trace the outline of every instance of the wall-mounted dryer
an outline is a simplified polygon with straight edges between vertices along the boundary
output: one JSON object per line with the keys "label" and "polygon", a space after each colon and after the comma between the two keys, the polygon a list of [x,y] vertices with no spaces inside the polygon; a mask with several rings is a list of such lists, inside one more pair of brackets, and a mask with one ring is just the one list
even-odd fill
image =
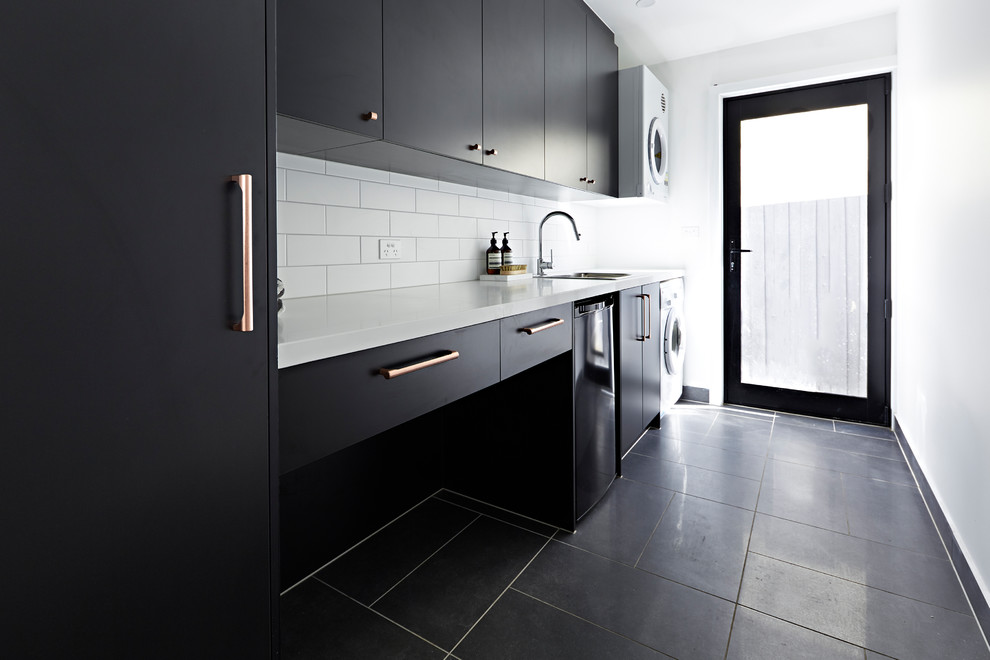
{"label": "wall-mounted dryer", "polygon": [[668,199],[669,181],[669,151],[668,130],[669,94],[666,88],[645,65],[619,71],[619,197],[638,197],[664,201]]}

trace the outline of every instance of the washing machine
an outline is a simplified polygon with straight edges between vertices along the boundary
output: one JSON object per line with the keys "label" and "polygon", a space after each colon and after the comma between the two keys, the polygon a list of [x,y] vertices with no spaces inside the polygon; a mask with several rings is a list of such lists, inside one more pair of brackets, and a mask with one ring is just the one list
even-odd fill
{"label": "washing machine", "polygon": [[669,150],[668,127],[669,97],[668,90],[645,65],[619,70],[619,196],[667,201],[669,188]]}
{"label": "washing machine", "polygon": [[683,277],[660,282],[660,319],[663,330],[663,348],[660,386],[661,402],[660,411],[661,417],[668,412],[676,401],[681,397],[683,390],[683,368],[685,343],[683,317],[684,285]]}

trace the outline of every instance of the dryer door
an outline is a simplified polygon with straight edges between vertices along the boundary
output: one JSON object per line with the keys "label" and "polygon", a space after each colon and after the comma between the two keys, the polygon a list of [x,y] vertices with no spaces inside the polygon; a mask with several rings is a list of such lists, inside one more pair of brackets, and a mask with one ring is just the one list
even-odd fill
{"label": "dryer door", "polygon": [[668,160],[667,137],[663,129],[662,121],[658,116],[651,121],[647,136],[647,158],[650,177],[656,185],[663,186],[667,172]]}
{"label": "dryer door", "polygon": [[675,306],[670,309],[664,329],[664,367],[667,373],[675,376],[679,374],[682,368],[684,359],[684,345],[683,324],[681,316],[681,310]]}

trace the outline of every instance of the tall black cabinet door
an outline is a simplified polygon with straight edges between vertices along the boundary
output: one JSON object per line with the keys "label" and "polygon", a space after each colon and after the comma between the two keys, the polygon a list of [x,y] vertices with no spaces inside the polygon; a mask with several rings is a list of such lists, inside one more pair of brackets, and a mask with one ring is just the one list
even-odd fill
{"label": "tall black cabinet door", "polygon": [[531,0],[484,0],[484,31],[483,72],[484,94],[484,164],[540,179],[544,178],[544,9],[542,3]]}
{"label": "tall black cabinet door", "polygon": [[[2,279],[5,283],[0,382],[2,569],[0,656],[14,658],[270,658],[272,607],[269,470],[269,393],[275,358],[269,323],[268,206],[274,100],[266,91],[275,38],[265,32],[275,9],[262,0],[73,3],[18,0],[5,8],[0,30],[0,193],[4,203]],[[254,332],[233,331],[242,314],[242,208],[240,190],[231,175],[253,175]]]}
{"label": "tall black cabinet door", "polygon": [[482,163],[482,81],[478,73],[482,68],[482,0],[384,0],[384,69],[385,139],[400,144],[477,163]]}
{"label": "tall black cabinet door", "polygon": [[660,283],[651,283],[642,287],[642,293],[646,296],[647,314],[646,322],[648,327],[647,339],[643,343],[643,410],[640,431],[645,430],[660,413],[661,387],[661,374],[663,354],[663,334],[664,330],[661,324],[660,303]]}
{"label": "tall black cabinet door", "polygon": [[278,94],[277,110],[281,114],[381,139],[384,120],[382,85],[382,0],[363,0],[359,2],[318,0],[278,0]]}
{"label": "tall black cabinet door", "polygon": [[587,79],[586,14],[583,5],[573,0],[546,0],[546,60],[545,64],[546,104],[545,112],[546,142],[546,180],[570,187],[584,189],[587,176]]}
{"label": "tall black cabinet door", "polygon": [[618,51],[612,32],[595,17],[589,16],[587,22],[588,93],[587,144],[588,173],[589,181],[588,190],[612,196],[618,196]]}
{"label": "tall black cabinet door", "polygon": [[618,318],[616,340],[618,356],[617,367],[617,432],[619,457],[626,453],[639,438],[643,430],[643,386],[644,364],[643,360],[646,331],[644,316],[644,301],[640,287],[619,291]]}

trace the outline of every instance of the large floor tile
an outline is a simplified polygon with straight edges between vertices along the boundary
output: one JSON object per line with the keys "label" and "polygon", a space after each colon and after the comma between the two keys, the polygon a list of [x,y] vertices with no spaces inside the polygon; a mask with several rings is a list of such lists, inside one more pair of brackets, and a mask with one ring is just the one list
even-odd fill
{"label": "large floor tile", "polygon": [[765,460],[763,456],[741,453],[694,442],[690,442],[674,437],[661,437],[659,433],[651,429],[640,441],[633,450],[636,453],[673,462],[684,464],[755,480],[761,479]]}
{"label": "large floor tile", "polygon": [[627,479],[616,479],[603,499],[578,523],[575,533],[559,531],[555,538],[563,542],[630,565],[635,565],[654,532],[674,493],[665,489]]}
{"label": "large floor tile", "polygon": [[945,550],[925,504],[917,488],[888,482],[843,475],[850,529],[852,535],[939,557],[945,557]]}
{"label": "large floor tile", "polygon": [[683,660],[708,660],[725,656],[733,608],[732,603],[627,566],[557,542],[551,542],[513,585],[520,591],[618,634]]}
{"label": "large floor tile", "polygon": [[760,482],[710,470],[653,458],[639,454],[630,453],[622,461],[623,477],[668,489],[744,508],[754,509],[756,505]]}
{"label": "large floor tile", "polygon": [[748,557],[740,595],[739,604],[865,648],[906,660],[929,660],[933,658],[966,658],[972,660],[986,660],[990,655],[974,618],[969,616],[752,553]]}
{"label": "large floor tile", "polygon": [[849,580],[966,614],[970,613],[969,605],[948,560],[906,550],[859,538],[764,515],[757,514],[749,549],[753,552]]}
{"label": "large floor tile", "polygon": [[834,425],[833,420],[794,414],[777,412],[774,419],[775,432],[779,425],[819,429],[829,431],[834,431]]}
{"label": "large floor tile", "polygon": [[443,648],[450,650],[482,615],[548,540],[543,537],[482,515],[375,604],[374,609]]}
{"label": "large floor tile", "polygon": [[551,537],[559,529],[550,525],[503,509],[448,490],[441,490],[434,498],[457,505],[468,510],[483,514],[496,519],[541,535],[547,537]]}
{"label": "large floor tile", "polygon": [[849,531],[841,473],[771,459],[767,461],[757,511],[771,515],[845,533]]}
{"label": "large floor tile", "polygon": [[773,417],[762,418],[725,413],[720,413],[709,429],[706,435],[711,436],[734,437],[743,437],[768,441],[773,424]]}
{"label": "large floor tile", "polygon": [[663,435],[678,437],[685,434],[705,435],[717,416],[716,412],[703,411],[701,412],[673,412],[662,417],[660,421],[660,430]]}
{"label": "large floor tile", "polygon": [[904,457],[896,441],[891,439],[845,434],[832,431],[812,428],[804,428],[777,423],[772,434],[772,444],[779,445],[783,441],[792,441],[801,444],[808,444],[827,449],[839,450],[905,462]]}
{"label": "large floor tile", "polygon": [[870,425],[839,421],[835,421],[835,427],[837,432],[872,437],[888,439],[893,440],[895,436],[893,432],[890,428]]}
{"label": "large floor tile", "polygon": [[753,519],[752,511],[678,493],[672,501],[636,567],[732,601],[737,597]]}
{"label": "large floor tile", "polygon": [[781,440],[776,438],[771,442],[769,457],[774,459],[851,474],[863,477],[883,480],[908,485],[914,485],[914,478],[902,457],[896,460],[823,447],[812,443],[790,440]]}
{"label": "large floor tile", "polygon": [[320,571],[317,578],[369,606],[480,515],[452,504],[430,498]]}
{"label": "large floor tile", "polygon": [[734,619],[726,660],[766,660],[778,658],[790,660],[863,660],[864,652],[861,648],[744,607],[738,607]]}
{"label": "large floor tile", "polygon": [[311,660],[317,658],[331,658],[343,660],[365,660],[372,658],[440,659],[446,658],[446,653],[318,581],[311,579],[300,584],[281,598],[280,609],[281,657],[287,660]]}
{"label": "large floor tile", "polygon": [[655,660],[667,656],[537,600],[510,588],[454,651],[454,656],[463,660],[529,660],[541,658],[565,658],[571,660]]}

